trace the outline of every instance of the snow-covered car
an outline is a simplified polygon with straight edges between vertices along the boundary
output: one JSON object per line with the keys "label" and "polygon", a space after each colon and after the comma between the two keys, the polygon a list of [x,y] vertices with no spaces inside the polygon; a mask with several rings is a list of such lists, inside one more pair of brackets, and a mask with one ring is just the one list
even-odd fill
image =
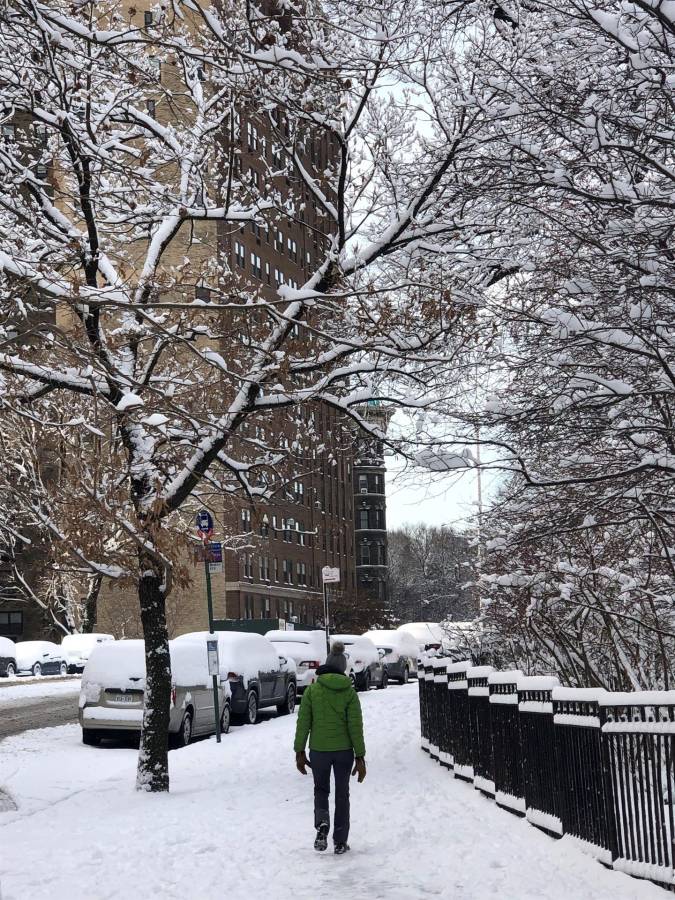
{"label": "snow-covered car", "polygon": [[16,669],[18,675],[31,675],[38,676],[59,674],[63,676],[67,675],[67,664],[61,649],[57,644],[47,641],[28,641],[15,643]]}
{"label": "snow-covered car", "polygon": [[61,648],[67,664],[69,673],[81,672],[84,668],[91,652],[97,644],[114,641],[114,635],[99,633],[78,634],[67,635],[62,639]]}
{"label": "snow-covered car", "polygon": [[406,623],[398,627],[396,630],[405,632],[409,634],[414,638],[418,645],[420,652],[438,651],[442,648],[445,636],[442,628],[438,623],[426,622],[416,622],[414,623]]}
{"label": "snow-covered car", "polygon": [[272,642],[281,656],[294,659],[297,669],[297,690],[299,694],[316,680],[316,671],[326,657],[326,640],[324,631],[278,630],[266,632],[265,637]]}
{"label": "snow-covered car", "polygon": [[[140,640],[123,640],[96,644],[83,671],[79,704],[79,721],[82,728],[82,741],[88,745],[98,745],[102,739],[127,734],[140,733],[143,715],[146,672],[144,642]],[[212,678],[209,674],[206,645],[197,643],[178,643],[169,641],[172,677],[169,734],[170,744],[175,747],[186,746],[193,737],[216,733]],[[230,724],[230,690],[227,681],[219,683],[219,706],[221,730],[226,734]]]}
{"label": "snow-covered car", "polygon": [[0,637],[0,677],[11,677],[16,674],[17,668],[15,646],[14,642],[8,638]]}
{"label": "snow-covered car", "polygon": [[336,635],[331,635],[331,649],[336,641],[344,644],[348,665],[347,673],[352,679],[357,690],[366,691],[375,684],[379,689],[386,688],[388,683],[388,675],[385,667],[382,662],[382,655],[370,639],[361,635]]}
{"label": "snow-covered car", "polygon": [[[233,720],[239,724],[255,724],[259,709],[275,706],[281,714],[292,713],[295,708],[297,692],[296,674],[281,660],[276,647],[259,633],[219,631],[217,633],[221,679],[227,679],[230,685]],[[176,637],[174,643],[205,643],[209,632],[193,632]]]}
{"label": "snow-covered car", "polygon": [[383,652],[382,661],[386,669],[390,681],[395,680],[402,684],[407,683],[411,675],[417,675],[417,660],[419,649],[417,642],[408,632],[393,630],[376,630],[367,632],[363,635],[370,639],[379,650]]}

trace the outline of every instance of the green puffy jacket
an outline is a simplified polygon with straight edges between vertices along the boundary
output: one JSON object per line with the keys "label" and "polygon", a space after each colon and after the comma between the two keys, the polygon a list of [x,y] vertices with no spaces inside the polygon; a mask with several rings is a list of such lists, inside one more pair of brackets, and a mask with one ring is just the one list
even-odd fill
{"label": "green puffy jacket", "polygon": [[295,753],[304,750],[309,736],[309,749],[319,751],[336,751],[353,749],[356,757],[365,757],[362,716],[359,698],[349,678],[345,675],[334,673],[324,673],[304,691],[298,715],[294,747]]}

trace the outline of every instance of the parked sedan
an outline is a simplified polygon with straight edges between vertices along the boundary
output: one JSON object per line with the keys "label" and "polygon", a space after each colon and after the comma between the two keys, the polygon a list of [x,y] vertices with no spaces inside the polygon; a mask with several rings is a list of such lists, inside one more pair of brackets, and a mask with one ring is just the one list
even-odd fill
{"label": "parked sedan", "polygon": [[14,642],[9,639],[4,637],[0,637],[0,676],[5,677],[11,677],[16,674],[17,668],[15,646]]}
{"label": "parked sedan", "polygon": [[276,648],[280,655],[294,660],[297,668],[297,690],[300,694],[304,689],[315,681],[317,670],[326,656],[326,642],[324,632],[317,630],[312,631],[290,630],[276,630],[267,632],[266,637]]}
{"label": "parked sedan", "polygon": [[67,663],[69,673],[82,672],[94,647],[98,644],[113,641],[113,635],[100,633],[94,633],[82,634],[68,634],[62,639],[61,648]]}
{"label": "parked sedan", "polygon": [[418,644],[410,634],[404,631],[390,630],[378,630],[367,632],[364,636],[370,639],[383,654],[382,659],[390,681],[395,680],[402,684],[406,684],[411,675],[416,675],[417,669],[417,658],[419,651]]}
{"label": "parked sedan", "polygon": [[[293,713],[296,704],[297,686],[296,673],[284,657],[280,658],[278,651],[269,640],[258,633],[219,631],[217,635],[221,678],[228,679],[232,695],[231,700],[233,719],[237,724],[254,724],[258,716],[258,709],[276,707],[281,714]],[[174,642],[206,642],[208,632],[194,632],[179,636]]]}
{"label": "parked sedan", "polygon": [[[143,715],[146,672],[144,642],[140,640],[123,640],[98,644],[91,654],[83,673],[79,705],[79,717],[84,745],[98,745],[104,738],[140,733]],[[216,730],[212,682],[208,669],[206,644],[196,643],[178,643],[169,641],[172,677],[171,700],[169,724],[169,742],[174,747],[184,747],[196,736],[213,734]],[[230,725],[229,684],[221,682],[218,693],[221,731],[226,734]]]}
{"label": "parked sedan", "polygon": [[61,649],[57,644],[46,641],[29,641],[25,642],[19,642],[15,645],[17,674],[38,676],[59,674],[63,676],[67,675],[67,663]]}
{"label": "parked sedan", "polygon": [[382,655],[369,638],[357,635],[331,635],[331,646],[337,641],[344,644],[348,665],[347,673],[352,679],[357,690],[366,691],[375,684],[380,690],[386,688],[388,683],[388,675],[385,667],[382,662]]}

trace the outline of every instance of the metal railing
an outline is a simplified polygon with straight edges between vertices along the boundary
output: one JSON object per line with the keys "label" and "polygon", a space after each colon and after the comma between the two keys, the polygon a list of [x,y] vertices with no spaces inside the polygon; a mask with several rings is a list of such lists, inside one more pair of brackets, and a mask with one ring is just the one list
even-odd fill
{"label": "metal railing", "polygon": [[649,879],[675,891],[675,691],[612,693],[599,689],[575,689],[560,687],[556,678],[523,676],[519,671],[495,672],[489,667],[474,667],[469,663],[426,658],[420,661],[419,691],[422,746],[433,758],[511,812],[526,817],[535,826],[556,837],[567,836],[606,865],[633,876]]}

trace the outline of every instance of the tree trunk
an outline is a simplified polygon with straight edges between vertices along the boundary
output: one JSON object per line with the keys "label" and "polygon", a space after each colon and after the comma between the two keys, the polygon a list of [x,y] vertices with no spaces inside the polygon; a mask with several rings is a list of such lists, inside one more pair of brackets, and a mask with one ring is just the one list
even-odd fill
{"label": "tree trunk", "polygon": [[139,556],[140,570],[139,595],[140,611],[145,644],[146,676],[145,697],[142,730],[137,772],[136,789],[151,792],[169,791],[168,752],[168,734],[170,707],[171,675],[164,587],[154,559],[141,552]]}
{"label": "tree trunk", "polygon": [[86,597],[84,599],[84,613],[82,625],[82,632],[89,634],[95,631],[97,624],[97,603],[102,582],[102,575],[97,575],[90,579],[89,586]]}

